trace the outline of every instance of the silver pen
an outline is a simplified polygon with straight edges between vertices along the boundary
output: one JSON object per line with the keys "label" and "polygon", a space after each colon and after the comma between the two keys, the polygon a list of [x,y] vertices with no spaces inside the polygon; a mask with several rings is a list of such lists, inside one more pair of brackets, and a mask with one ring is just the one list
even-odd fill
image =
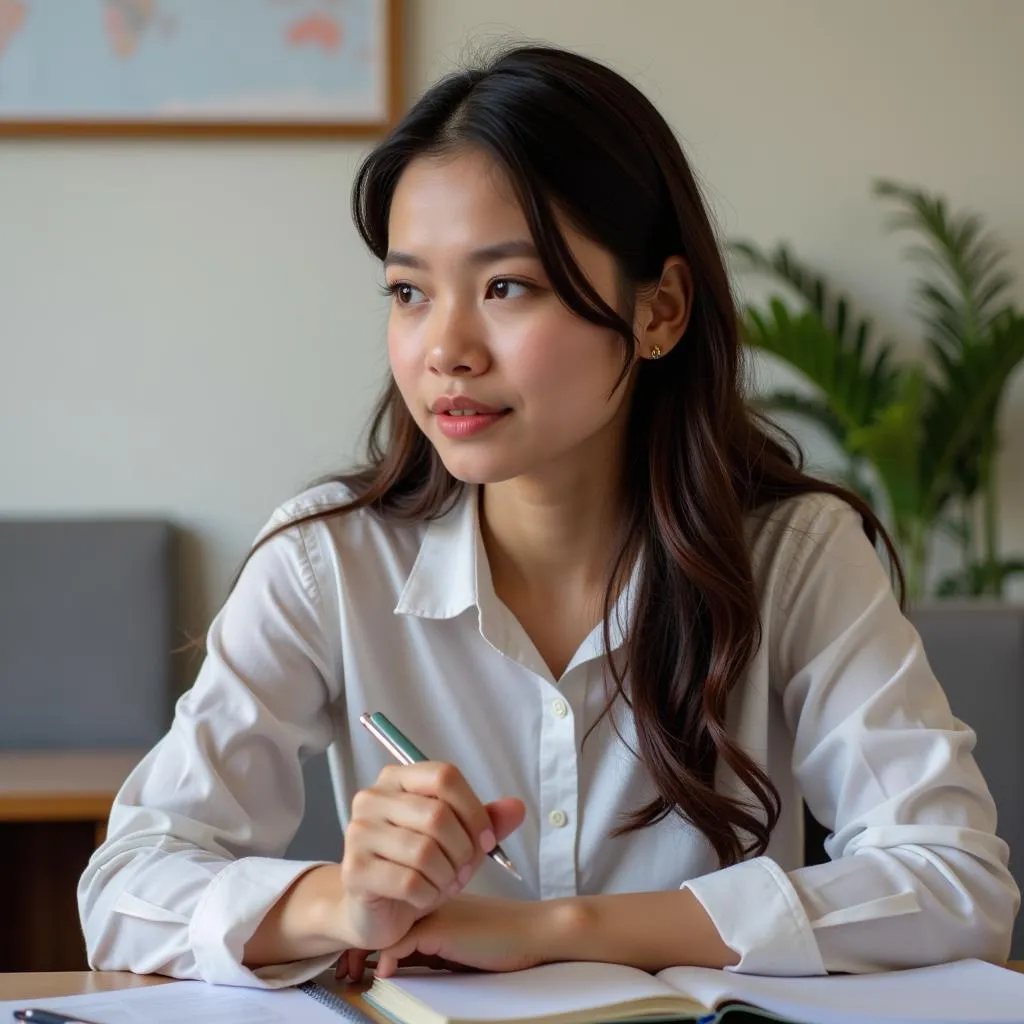
{"label": "silver pen", "polygon": [[27,1008],[13,1010],[13,1016],[15,1020],[25,1022],[34,1022],[34,1024],[91,1024],[78,1016],[68,1016],[52,1011],[39,1008]]}
{"label": "silver pen", "polygon": [[[386,749],[403,765],[409,765],[429,760],[384,714],[377,712],[372,714],[364,712],[360,717],[360,722],[381,745]],[[500,845],[496,845],[487,855],[519,881],[524,881],[508,855],[501,849]]]}

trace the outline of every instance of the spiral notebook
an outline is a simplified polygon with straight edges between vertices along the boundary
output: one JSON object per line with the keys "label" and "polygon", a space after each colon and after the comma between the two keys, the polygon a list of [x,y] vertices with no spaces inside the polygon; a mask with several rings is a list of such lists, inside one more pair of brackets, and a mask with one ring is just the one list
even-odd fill
{"label": "spiral notebook", "polygon": [[6,1023],[14,1010],[34,1007],[80,1017],[91,1024],[255,1024],[338,1024],[339,1020],[375,1024],[370,1017],[324,988],[312,982],[295,988],[273,990],[218,986],[196,981],[183,981],[149,986],[54,998],[46,997],[0,1002],[0,1022]]}

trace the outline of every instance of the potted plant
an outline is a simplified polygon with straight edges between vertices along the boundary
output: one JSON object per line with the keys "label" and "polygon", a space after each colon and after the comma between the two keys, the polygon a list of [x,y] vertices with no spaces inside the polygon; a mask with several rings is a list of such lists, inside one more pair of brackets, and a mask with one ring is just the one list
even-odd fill
{"label": "potted plant", "polygon": [[767,252],[748,240],[729,245],[740,269],[765,274],[785,289],[762,304],[746,305],[742,321],[746,343],[786,362],[814,386],[811,396],[780,388],[759,400],[766,413],[785,412],[814,421],[835,440],[843,456],[843,481],[865,493],[892,528],[906,566],[909,600],[926,596],[930,543],[936,531],[944,531],[956,541],[960,566],[935,583],[936,596],[973,595],[1001,598],[1010,575],[1024,572],[1024,559],[1000,556],[995,457],[999,449],[998,416],[1008,380],[1024,358],[1024,316],[1007,301],[1012,282],[1003,251],[974,213],[951,211],[941,197],[891,181],[877,181],[873,192],[896,207],[890,227],[917,237],[907,254],[921,269],[915,284],[915,310],[923,331],[926,361],[902,360],[893,342],[873,336],[871,321],[856,314],[848,298],[832,289],[822,276],[800,262],[784,244]]}

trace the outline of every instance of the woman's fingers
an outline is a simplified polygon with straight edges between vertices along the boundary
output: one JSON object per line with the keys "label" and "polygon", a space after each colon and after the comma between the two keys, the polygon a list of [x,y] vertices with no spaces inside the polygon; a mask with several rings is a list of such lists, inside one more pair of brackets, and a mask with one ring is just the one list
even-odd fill
{"label": "woman's fingers", "polygon": [[346,833],[346,852],[341,868],[345,890],[362,898],[399,900],[422,910],[430,908],[454,888],[457,876],[451,864],[434,841],[426,836],[408,832],[386,823],[381,824],[352,820]]}
{"label": "woman's fingers", "polygon": [[[506,834],[521,823],[523,815],[522,801],[506,800],[483,806],[455,767],[433,761],[409,766],[388,766],[373,786],[358,792],[353,800],[352,817],[345,834],[345,847],[341,868],[344,890],[355,898],[359,916],[354,933],[363,936],[365,947],[379,934],[366,922],[395,929],[412,909],[422,917],[466,886],[484,855],[494,847],[498,835]],[[362,969],[351,951],[343,967],[350,974]],[[405,904],[404,912],[387,903]]]}
{"label": "woman's fingers", "polygon": [[501,841],[521,826],[525,818],[525,805],[522,800],[515,798],[502,798],[484,805],[489,817],[497,839]]}
{"label": "woman's fingers", "polygon": [[335,978],[339,979],[343,979],[350,976],[349,967],[349,956],[350,950],[344,950],[341,954],[335,965]]}
{"label": "woman's fingers", "polygon": [[348,976],[354,981],[360,981],[363,976],[367,959],[371,955],[370,951],[362,949],[349,949],[348,968]]}
{"label": "woman's fingers", "polygon": [[378,787],[385,789],[395,789],[435,799],[448,806],[461,824],[474,849],[486,852],[493,844],[493,827],[489,816],[484,806],[473,792],[459,770],[450,764],[438,762],[424,762],[407,766],[387,766],[378,778]]}
{"label": "woman's fingers", "polygon": [[[463,867],[472,863],[478,852],[474,842],[451,807],[440,799],[400,790],[375,788],[365,792],[372,796],[372,805],[370,799],[354,802],[352,814],[389,825],[432,841],[451,865],[452,877],[447,879],[436,878],[437,884],[450,884],[456,878]],[[414,847],[418,841],[411,838]]]}
{"label": "woman's fingers", "polygon": [[368,950],[354,947],[343,951],[335,967],[335,977],[340,980],[360,981],[364,973],[367,959],[372,953]]}
{"label": "woman's fingers", "polygon": [[[459,888],[465,883],[472,872],[471,862],[472,852],[464,837],[459,844],[446,835],[439,839],[434,834],[418,831],[402,824],[400,820],[386,822],[375,829],[370,839],[370,850],[379,857],[409,868],[419,873],[442,894]],[[460,854],[453,853],[451,847],[456,845],[465,847],[465,852]]]}

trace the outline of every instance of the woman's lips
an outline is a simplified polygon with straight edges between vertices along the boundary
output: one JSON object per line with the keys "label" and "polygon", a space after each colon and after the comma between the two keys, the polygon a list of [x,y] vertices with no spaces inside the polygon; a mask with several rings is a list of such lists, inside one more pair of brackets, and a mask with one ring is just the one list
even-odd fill
{"label": "woman's lips", "polygon": [[452,394],[439,397],[431,404],[431,411],[437,414],[443,414],[455,412],[467,412],[485,414],[498,414],[508,410],[502,407],[486,404],[467,395]]}
{"label": "woman's lips", "polygon": [[490,412],[466,411],[455,411],[438,413],[435,417],[440,432],[447,438],[460,439],[475,436],[488,429],[507,416],[512,410]]}

